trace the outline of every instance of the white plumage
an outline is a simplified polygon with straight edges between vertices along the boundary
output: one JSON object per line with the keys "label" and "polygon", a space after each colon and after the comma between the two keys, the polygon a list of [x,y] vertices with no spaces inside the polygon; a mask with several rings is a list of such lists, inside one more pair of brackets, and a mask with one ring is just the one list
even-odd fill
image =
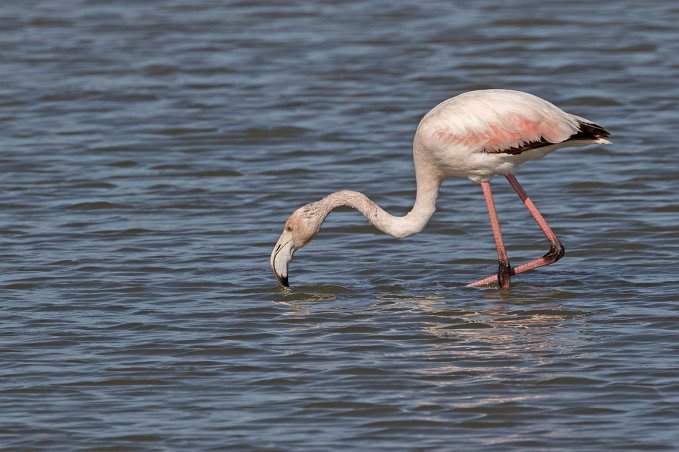
{"label": "white plumage", "polygon": [[[567,113],[547,101],[528,93],[509,90],[493,89],[467,92],[442,102],[425,115],[418,126],[415,138],[415,148],[422,147],[428,161],[444,173],[445,177],[466,177],[475,182],[487,181],[495,174],[512,174],[516,166],[526,161],[540,158],[561,147],[591,144],[594,140],[568,140],[578,132],[581,124],[595,125],[584,118]],[[506,150],[541,141],[546,141],[541,146],[518,153],[510,153]],[[608,143],[604,138],[598,138],[593,142]]]}

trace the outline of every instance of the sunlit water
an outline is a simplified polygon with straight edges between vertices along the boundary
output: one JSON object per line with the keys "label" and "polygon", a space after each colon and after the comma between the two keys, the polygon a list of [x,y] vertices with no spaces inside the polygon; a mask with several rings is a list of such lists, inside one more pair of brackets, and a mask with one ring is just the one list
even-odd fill
{"label": "sunlit water", "polygon": [[[676,145],[679,53],[677,2],[447,2],[98,1],[4,1],[0,6],[0,235],[2,242],[0,353],[0,444],[6,448],[319,450],[472,449],[672,449],[679,444],[679,302]],[[445,183],[436,214],[423,234],[399,241],[378,233],[354,211],[333,213],[315,241],[296,254],[291,269],[291,291],[278,289],[267,260],[288,213],[341,187],[362,190],[392,213],[405,214],[415,198],[410,145],[419,118],[441,100],[469,89],[500,87],[530,91],[610,129],[614,145],[563,150],[524,167],[517,176],[563,240],[568,255],[556,265],[517,277],[512,291],[466,289],[464,284],[492,273],[498,265],[480,187],[461,179]],[[549,245],[506,182],[496,179],[496,201],[511,259],[518,263],[545,254]]]}

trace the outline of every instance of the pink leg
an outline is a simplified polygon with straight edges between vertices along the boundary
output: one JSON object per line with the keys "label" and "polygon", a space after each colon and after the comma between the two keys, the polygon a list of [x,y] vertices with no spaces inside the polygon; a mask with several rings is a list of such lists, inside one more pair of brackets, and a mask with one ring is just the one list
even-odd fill
{"label": "pink leg", "polygon": [[[520,197],[551,245],[549,252],[543,256],[516,267],[512,269],[511,275],[519,274],[542,266],[551,264],[559,260],[565,253],[565,249],[555,234],[529,197],[527,195],[517,180],[513,175],[505,176],[512,187]],[[481,287],[498,282],[497,276],[494,275],[467,285],[469,287]]]}
{"label": "pink leg", "polygon": [[489,214],[492,229],[497,249],[499,265],[497,274],[485,279],[468,285],[470,287],[477,287],[482,286],[499,281],[499,285],[501,289],[510,289],[510,278],[513,273],[511,268],[502,237],[499,223],[492,195],[490,182],[485,181],[481,183]]}
{"label": "pink leg", "polygon": [[549,252],[542,257],[516,267],[514,270],[516,274],[522,273],[532,269],[551,264],[559,260],[565,253],[565,249],[555,234],[529,197],[527,195],[517,180],[513,175],[507,175],[506,177],[512,187],[522,200],[544,234],[549,241],[551,245]]}

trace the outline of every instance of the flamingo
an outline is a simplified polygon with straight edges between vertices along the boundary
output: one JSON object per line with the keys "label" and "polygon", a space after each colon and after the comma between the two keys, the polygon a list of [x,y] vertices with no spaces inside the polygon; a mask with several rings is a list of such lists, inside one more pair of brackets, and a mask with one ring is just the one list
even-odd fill
{"label": "flamingo", "polygon": [[[403,217],[391,216],[363,193],[346,190],[335,192],[318,201],[307,204],[294,211],[288,218],[270,257],[270,264],[277,279],[282,286],[289,287],[288,266],[294,253],[313,238],[330,212],[340,206],[349,206],[359,211],[379,230],[397,238],[402,238],[421,232],[435,211],[438,191],[443,180],[452,177],[465,177],[481,186],[488,210],[499,262],[497,273],[469,284],[468,288],[498,285],[500,289],[511,289],[511,277],[555,262],[564,256],[564,247],[513,174],[520,163],[541,158],[561,147],[608,144],[609,132],[590,120],[565,112],[549,102],[531,94],[513,90],[489,89],[466,92],[444,101],[435,107],[422,118],[414,135],[413,152],[417,191],[414,207]],[[495,174],[504,176],[530,213],[549,242],[551,247],[545,255],[515,267],[510,264],[503,240],[492,194],[490,180]]]}

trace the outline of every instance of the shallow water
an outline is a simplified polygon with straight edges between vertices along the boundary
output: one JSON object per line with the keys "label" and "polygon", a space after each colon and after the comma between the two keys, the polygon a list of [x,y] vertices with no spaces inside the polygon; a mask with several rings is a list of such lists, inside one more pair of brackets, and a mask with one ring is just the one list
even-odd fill
{"label": "shallow water", "polygon": [[[119,1],[5,2],[0,7],[0,167],[0,239],[2,243],[0,350],[0,444],[5,448],[321,450],[472,449],[673,449],[679,442],[679,311],[676,144],[679,48],[676,32],[679,12],[675,2],[511,2],[495,7],[482,2],[243,2]],[[464,288],[464,284],[489,274],[496,268],[494,245],[480,188],[462,179],[445,183],[437,212],[423,234],[401,241],[377,233],[354,211],[331,214],[318,238],[294,256],[290,291],[278,289],[267,260],[288,213],[341,187],[362,190],[391,212],[406,213],[415,197],[410,145],[418,119],[439,101],[469,89],[502,87],[529,91],[606,126],[614,135],[614,145],[563,150],[523,167],[518,177],[564,242],[568,255],[556,265],[517,277],[512,291]],[[506,183],[498,179],[494,186],[505,238],[515,263],[542,255],[549,246]]]}

